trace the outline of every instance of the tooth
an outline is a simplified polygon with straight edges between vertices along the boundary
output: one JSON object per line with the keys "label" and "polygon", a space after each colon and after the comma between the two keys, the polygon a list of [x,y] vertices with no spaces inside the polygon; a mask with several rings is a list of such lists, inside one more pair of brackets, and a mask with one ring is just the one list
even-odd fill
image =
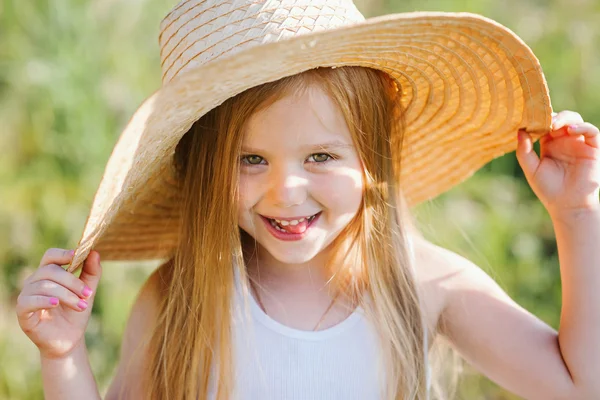
{"label": "tooth", "polygon": [[297,220],[292,220],[288,222],[290,223],[290,225],[294,226],[298,224],[300,222]]}
{"label": "tooth", "polygon": [[283,220],[283,221],[280,222],[280,223],[282,226],[286,226],[290,224],[288,221]]}
{"label": "tooth", "polygon": [[300,219],[299,218],[298,222],[302,222],[306,219],[304,217]]}

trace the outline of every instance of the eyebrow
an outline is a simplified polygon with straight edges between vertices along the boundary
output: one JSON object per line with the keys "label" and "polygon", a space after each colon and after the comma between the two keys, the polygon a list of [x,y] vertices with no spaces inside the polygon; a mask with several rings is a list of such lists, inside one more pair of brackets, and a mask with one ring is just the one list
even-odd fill
{"label": "eyebrow", "polygon": [[[322,143],[303,146],[302,149],[306,151],[332,150],[347,149],[354,148],[353,144],[352,144],[337,140],[334,141]],[[242,146],[242,151],[252,153],[254,152],[259,153],[264,153],[265,151],[263,150],[246,146]]]}

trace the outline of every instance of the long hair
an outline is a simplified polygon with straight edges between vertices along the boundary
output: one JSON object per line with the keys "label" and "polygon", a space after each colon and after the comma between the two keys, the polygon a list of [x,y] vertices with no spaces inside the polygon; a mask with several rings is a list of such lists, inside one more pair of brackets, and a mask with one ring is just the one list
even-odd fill
{"label": "long hair", "polygon": [[217,399],[230,399],[233,392],[233,363],[231,325],[231,301],[234,289],[235,268],[245,284],[248,278],[244,262],[244,236],[238,225],[237,211],[239,164],[244,125],[250,116],[286,95],[293,95],[313,84],[319,85],[338,105],[344,116],[363,167],[364,191],[359,211],[332,244],[332,257],[327,265],[335,274],[334,284],[360,303],[375,326],[381,343],[386,383],[382,397],[386,399],[425,399],[427,388],[426,376],[427,360],[424,338],[426,326],[414,273],[415,266],[408,246],[409,235],[419,235],[399,187],[404,112],[400,105],[401,91],[396,82],[381,71],[359,67],[319,68],[252,88],[229,99],[199,119],[183,137],[175,151],[174,166],[180,187],[181,198],[179,244],[162,277],[165,295],[161,297],[159,316],[148,346],[145,379],[146,399],[206,399],[210,390],[215,390]]}

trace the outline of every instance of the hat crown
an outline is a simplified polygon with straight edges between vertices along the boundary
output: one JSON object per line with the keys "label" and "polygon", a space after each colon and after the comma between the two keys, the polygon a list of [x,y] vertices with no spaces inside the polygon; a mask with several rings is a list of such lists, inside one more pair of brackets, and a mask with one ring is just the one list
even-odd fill
{"label": "hat crown", "polygon": [[159,40],[163,85],[187,70],[260,44],[277,41],[286,38],[360,22],[366,20],[351,0],[267,0],[259,1],[245,0],[223,1],[183,0],[163,19],[160,25]]}

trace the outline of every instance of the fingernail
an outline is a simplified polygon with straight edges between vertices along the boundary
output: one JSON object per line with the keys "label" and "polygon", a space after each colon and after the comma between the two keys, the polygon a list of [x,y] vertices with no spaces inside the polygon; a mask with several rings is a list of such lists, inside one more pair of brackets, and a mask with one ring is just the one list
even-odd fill
{"label": "fingernail", "polygon": [[51,299],[50,297],[50,304],[54,306],[58,304],[59,302],[60,301],[56,298],[52,297]]}
{"label": "fingernail", "polygon": [[75,251],[76,250],[70,250],[68,253],[68,255],[72,257],[74,255]]}
{"label": "fingernail", "polygon": [[92,293],[92,289],[90,288],[86,285],[82,291],[83,296],[85,297],[89,297]]}
{"label": "fingernail", "polygon": [[576,131],[578,130],[578,126],[576,125],[570,125],[569,124],[568,129],[572,131]]}
{"label": "fingernail", "polygon": [[518,131],[517,137],[519,141],[523,138],[522,137],[521,131]]}
{"label": "fingernail", "polygon": [[88,303],[84,300],[80,300],[78,304],[78,307],[82,309],[86,309],[88,307]]}

